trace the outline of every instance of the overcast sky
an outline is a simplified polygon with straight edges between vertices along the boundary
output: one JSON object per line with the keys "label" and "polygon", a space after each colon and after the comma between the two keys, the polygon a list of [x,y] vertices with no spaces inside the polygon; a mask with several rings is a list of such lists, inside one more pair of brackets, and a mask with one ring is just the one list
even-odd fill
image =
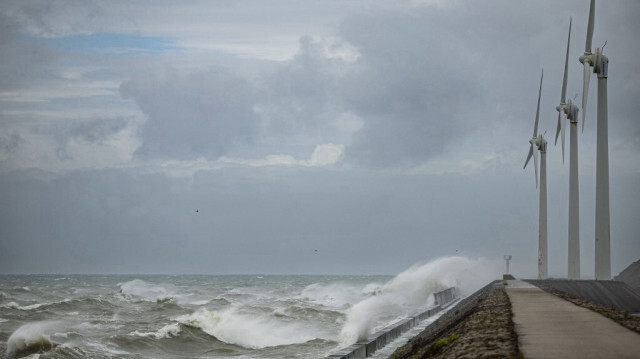
{"label": "overcast sky", "polygon": [[[437,0],[396,1],[288,0],[262,1],[0,1],[0,273],[193,273],[216,274],[281,273],[396,273],[417,262],[454,254],[501,260],[503,254],[513,254],[511,267],[517,275],[533,277],[537,274],[538,198],[533,168],[522,169],[532,133],[540,74],[544,66],[540,129],[548,132],[549,274],[567,276],[568,162],[563,165],[560,146],[553,146],[570,15],[573,19],[568,96],[582,98],[582,66],[577,60],[584,50],[589,1]],[[596,8],[594,46],[603,46],[609,59],[609,128],[612,264],[615,274],[640,257],[640,1],[598,1]],[[586,127],[579,140],[582,274],[592,278],[594,249],[596,76],[592,76]]]}

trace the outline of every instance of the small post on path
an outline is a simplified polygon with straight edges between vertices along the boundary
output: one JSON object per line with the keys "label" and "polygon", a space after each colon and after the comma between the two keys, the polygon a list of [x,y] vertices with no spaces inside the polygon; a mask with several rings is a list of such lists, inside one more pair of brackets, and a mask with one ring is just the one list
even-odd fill
{"label": "small post on path", "polygon": [[509,262],[512,258],[512,256],[510,255],[504,255],[504,258],[506,262],[506,274],[509,274]]}

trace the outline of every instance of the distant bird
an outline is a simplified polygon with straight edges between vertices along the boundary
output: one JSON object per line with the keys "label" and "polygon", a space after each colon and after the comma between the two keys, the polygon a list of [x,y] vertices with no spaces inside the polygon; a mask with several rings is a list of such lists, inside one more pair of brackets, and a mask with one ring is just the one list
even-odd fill
{"label": "distant bird", "polygon": [[317,248],[316,250],[315,248],[314,252],[318,252]]}
{"label": "distant bird", "polygon": [[197,208],[195,212],[198,213],[199,213],[199,210]]}

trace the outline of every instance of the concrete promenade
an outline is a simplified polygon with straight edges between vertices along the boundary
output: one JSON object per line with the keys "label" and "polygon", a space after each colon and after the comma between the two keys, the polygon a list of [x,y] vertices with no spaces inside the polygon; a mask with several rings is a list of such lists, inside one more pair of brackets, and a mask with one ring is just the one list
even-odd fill
{"label": "concrete promenade", "polygon": [[640,358],[640,334],[632,331],[603,316],[585,308],[580,307],[544,291],[531,284],[518,280],[508,280],[506,290],[512,304],[513,319],[518,337],[519,349],[526,358]]}

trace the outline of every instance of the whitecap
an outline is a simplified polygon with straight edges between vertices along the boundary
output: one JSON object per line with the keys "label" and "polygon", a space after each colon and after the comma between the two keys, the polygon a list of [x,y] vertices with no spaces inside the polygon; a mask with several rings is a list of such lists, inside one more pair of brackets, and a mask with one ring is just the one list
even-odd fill
{"label": "whitecap", "polygon": [[168,284],[159,285],[146,282],[139,279],[134,279],[134,280],[120,284],[120,293],[125,299],[135,301],[146,301],[155,302],[159,304],[166,303],[177,303],[181,301],[182,295],[178,295],[172,285]]}
{"label": "whitecap", "polygon": [[201,306],[209,303],[212,300],[196,300],[198,301],[193,301],[188,303],[188,304],[197,306]]}
{"label": "whitecap", "polygon": [[51,304],[49,303],[37,303],[35,304],[22,306],[17,303],[12,301],[1,306],[1,307],[9,309],[26,310],[30,310],[37,309],[45,305]]}
{"label": "whitecap", "polygon": [[44,306],[48,306],[57,304],[66,303],[67,303],[73,300],[72,299],[66,298],[66,299],[56,302],[52,302],[38,303],[27,305],[22,306],[17,303],[12,301],[1,306],[2,307],[11,309],[24,310],[28,311],[29,310],[33,310],[38,309]]}
{"label": "whitecap", "polygon": [[168,338],[178,336],[181,330],[179,323],[171,323],[173,324],[168,324],[164,326],[155,332],[141,332],[137,330],[129,334],[131,335],[145,337],[153,337],[156,339]]}
{"label": "whitecap", "polygon": [[5,304],[4,303],[1,307],[3,308],[10,309],[16,309],[20,308],[20,305],[18,303],[14,302],[9,302]]}

